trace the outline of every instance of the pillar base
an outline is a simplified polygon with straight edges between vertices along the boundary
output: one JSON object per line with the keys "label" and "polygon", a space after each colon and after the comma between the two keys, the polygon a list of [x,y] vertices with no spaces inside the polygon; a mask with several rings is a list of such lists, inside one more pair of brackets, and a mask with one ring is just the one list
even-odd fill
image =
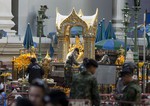
{"label": "pillar base", "polygon": [[1,3],[0,10],[0,30],[3,30],[7,32],[7,36],[15,36],[16,32],[16,31],[10,29],[13,28],[15,24],[12,20],[12,19],[14,16],[13,17],[11,10],[12,12],[12,7],[11,9],[12,5],[11,7],[12,3],[12,0],[0,0],[0,5]]}

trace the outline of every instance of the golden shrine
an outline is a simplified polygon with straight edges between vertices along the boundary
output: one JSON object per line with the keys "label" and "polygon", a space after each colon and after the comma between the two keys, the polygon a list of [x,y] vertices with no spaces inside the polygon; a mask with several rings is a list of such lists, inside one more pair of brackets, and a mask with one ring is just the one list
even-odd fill
{"label": "golden shrine", "polygon": [[[81,10],[77,13],[74,8],[72,11],[69,15],[62,15],[58,12],[58,8],[56,11],[56,25],[58,36],[58,59],[62,62],[64,62],[66,59],[67,54],[71,51],[74,47],[79,48],[80,52],[80,54],[78,60],[82,60],[80,59],[84,57],[91,58],[95,58],[95,40],[97,27],[98,19],[98,9],[97,9],[95,14],[91,16],[84,16]],[[71,45],[70,42],[71,28],[75,27],[77,26],[82,27],[82,29],[83,43],[79,42],[80,41],[78,37],[76,37],[76,43],[75,45]]]}

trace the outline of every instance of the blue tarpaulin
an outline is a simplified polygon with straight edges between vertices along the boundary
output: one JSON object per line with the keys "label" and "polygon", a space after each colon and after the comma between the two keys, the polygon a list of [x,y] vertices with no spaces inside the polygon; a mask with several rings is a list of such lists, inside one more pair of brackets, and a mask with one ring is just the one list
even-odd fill
{"label": "blue tarpaulin", "polygon": [[52,45],[52,42],[50,45],[50,57],[52,58],[54,55],[54,49]]}
{"label": "blue tarpaulin", "polygon": [[54,54],[54,51],[53,44],[57,44],[58,42],[58,40],[56,32],[50,32],[48,36],[47,37],[51,39],[50,48],[50,57],[52,58]]}
{"label": "blue tarpaulin", "polygon": [[57,44],[58,42],[58,38],[56,32],[50,32],[48,36],[47,37],[51,39],[53,43]]}

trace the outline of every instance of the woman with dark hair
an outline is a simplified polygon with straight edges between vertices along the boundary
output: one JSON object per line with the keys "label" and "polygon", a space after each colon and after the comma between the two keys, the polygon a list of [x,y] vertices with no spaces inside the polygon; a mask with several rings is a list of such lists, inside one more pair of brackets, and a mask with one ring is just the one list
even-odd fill
{"label": "woman with dark hair", "polygon": [[85,58],[83,61],[83,65],[85,68],[85,70],[78,74],[73,77],[73,81],[72,83],[70,97],[73,99],[87,99],[91,100],[92,104],[92,106],[99,106],[100,104],[100,99],[98,90],[98,86],[97,81],[95,77],[93,75],[96,71],[97,66],[98,68],[98,63],[94,60],[93,59],[89,59]]}

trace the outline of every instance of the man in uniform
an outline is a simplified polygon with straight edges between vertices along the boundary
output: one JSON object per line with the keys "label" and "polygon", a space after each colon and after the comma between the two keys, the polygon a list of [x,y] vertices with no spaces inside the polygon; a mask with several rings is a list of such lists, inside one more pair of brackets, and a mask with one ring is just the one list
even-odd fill
{"label": "man in uniform", "polygon": [[79,65],[79,64],[76,60],[78,57],[79,53],[79,49],[77,48],[75,48],[72,53],[71,51],[67,56],[64,68],[65,70],[65,74],[64,72],[65,76],[64,74],[65,85],[66,87],[70,87],[70,86],[72,82],[73,73],[73,69],[72,66],[75,65]]}
{"label": "man in uniform", "polygon": [[74,75],[71,88],[70,97],[72,99],[86,99],[91,100],[92,104],[92,106],[100,106],[100,100],[98,88],[98,84],[96,79],[93,75],[96,71],[97,66],[98,68],[98,64],[95,60],[91,59],[85,59],[83,60],[87,62],[84,62],[84,67],[85,67],[84,71],[82,70],[79,74],[75,75]]}
{"label": "man in uniform", "polygon": [[[139,102],[141,98],[141,89],[137,81],[133,80],[132,75],[133,77],[133,72],[136,68],[136,65],[134,63],[128,62],[130,63],[124,63],[123,68],[122,66],[122,71],[120,72],[120,76],[122,79],[124,86],[123,90],[122,91],[122,95],[123,93],[122,97],[120,97],[121,102],[122,101],[135,102]],[[131,104],[123,103],[122,104],[121,106],[132,106],[135,104]]]}

